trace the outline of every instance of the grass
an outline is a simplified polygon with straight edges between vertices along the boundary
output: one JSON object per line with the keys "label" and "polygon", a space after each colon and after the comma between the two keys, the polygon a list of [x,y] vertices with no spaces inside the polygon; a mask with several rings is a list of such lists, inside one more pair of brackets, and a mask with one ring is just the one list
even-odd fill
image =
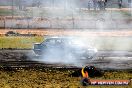
{"label": "grass", "polygon": [[32,48],[34,43],[38,42],[42,42],[43,38],[44,37],[9,37],[3,36],[5,37],[0,37],[0,48],[13,48],[24,49],[28,49]]}
{"label": "grass", "polygon": [[[80,83],[81,77],[74,77],[68,76],[74,71],[70,70],[64,70],[50,69],[46,69],[42,71],[38,70],[27,70],[21,69],[23,70],[11,71],[5,71],[1,70],[0,73],[0,87],[3,88],[84,88],[81,84]],[[105,72],[103,77],[95,78],[91,78],[94,79],[127,79],[132,78],[132,74],[130,72],[124,71],[113,71],[111,72]],[[92,86],[84,87],[87,88],[107,88],[132,88],[132,85],[128,85],[126,86]]]}
{"label": "grass", "polygon": [[7,15],[10,16],[12,15],[12,11],[10,10],[6,10],[0,9],[0,15],[3,16]]}
{"label": "grass", "polygon": [[[86,41],[87,46],[88,44],[92,46],[97,48],[99,50],[123,50],[132,51],[132,37],[88,37]],[[0,37],[0,48],[11,48],[26,49],[30,49],[32,48],[34,43],[38,43],[43,41],[44,39],[45,38],[41,36],[31,37],[19,37],[13,36],[15,37],[8,36],[10,37],[2,36],[4,37]]]}

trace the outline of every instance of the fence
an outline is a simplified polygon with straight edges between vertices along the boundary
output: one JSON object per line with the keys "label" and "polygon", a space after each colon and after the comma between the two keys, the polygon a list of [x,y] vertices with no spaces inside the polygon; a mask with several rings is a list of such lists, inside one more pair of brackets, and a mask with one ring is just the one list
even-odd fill
{"label": "fence", "polygon": [[[11,19],[1,18],[0,21],[0,28],[10,28],[21,29],[25,28],[34,29],[39,28],[46,29],[44,28],[51,29],[131,29],[132,27],[131,23],[132,19],[102,19],[104,18],[98,19],[60,19],[56,18],[52,19],[43,19],[37,18],[33,19],[35,18],[25,19],[26,18],[20,19]],[[129,22],[130,20],[130,24]]]}

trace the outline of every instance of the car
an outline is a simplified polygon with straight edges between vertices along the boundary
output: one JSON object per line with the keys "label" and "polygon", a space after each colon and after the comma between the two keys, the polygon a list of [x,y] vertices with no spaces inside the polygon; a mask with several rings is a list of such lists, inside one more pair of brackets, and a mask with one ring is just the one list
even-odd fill
{"label": "car", "polygon": [[12,31],[8,31],[5,35],[6,36],[19,36],[20,34],[16,32]]}
{"label": "car", "polygon": [[97,49],[86,44],[82,42],[81,42],[79,38],[69,37],[48,37],[50,38],[46,38],[45,41],[44,41],[41,43],[35,43],[34,46],[33,50],[35,54],[36,55],[41,56],[45,55],[43,56],[49,56],[56,57],[56,56],[61,58],[64,57],[62,58],[67,57],[68,59],[68,56],[71,57],[83,59],[91,59],[95,57],[97,52]]}

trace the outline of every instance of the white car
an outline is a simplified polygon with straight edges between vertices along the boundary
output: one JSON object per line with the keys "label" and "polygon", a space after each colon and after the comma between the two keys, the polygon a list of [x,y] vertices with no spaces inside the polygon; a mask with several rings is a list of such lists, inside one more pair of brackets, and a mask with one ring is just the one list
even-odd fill
{"label": "white car", "polygon": [[41,43],[38,43],[34,44],[34,48],[33,51],[34,51],[36,55],[45,55],[64,57],[69,55],[73,57],[80,58],[80,59],[82,58],[87,59],[91,59],[96,55],[97,51],[97,49],[92,47],[86,46],[85,45],[85,44],[76,38],[75,40],[75,38],[63,37],[51,37],[46,39],[44,39],[46,40]]}

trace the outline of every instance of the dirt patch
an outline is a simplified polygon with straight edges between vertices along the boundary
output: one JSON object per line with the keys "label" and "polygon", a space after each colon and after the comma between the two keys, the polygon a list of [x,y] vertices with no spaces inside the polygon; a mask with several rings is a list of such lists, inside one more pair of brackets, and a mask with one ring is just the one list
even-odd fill
{"label": "dirt patch", "polygon": [[116,37],[121,36],[132,36],[132,31],[84,31],[76,30],[66,29],[68,30],[60,29],[55,29],[57,30],[49,29],[21,29],[23,30],[17,29],[0,29],[0,34],[3,35],[7,33],[9,31],[14,31],[19,33],[24,34],[30,33],[45,36],[43,35],[47,35],[56,36],[54,35],[59,36],[63,36],[61,35],[65,36],[63,35],[78,36],[118,36]]}

